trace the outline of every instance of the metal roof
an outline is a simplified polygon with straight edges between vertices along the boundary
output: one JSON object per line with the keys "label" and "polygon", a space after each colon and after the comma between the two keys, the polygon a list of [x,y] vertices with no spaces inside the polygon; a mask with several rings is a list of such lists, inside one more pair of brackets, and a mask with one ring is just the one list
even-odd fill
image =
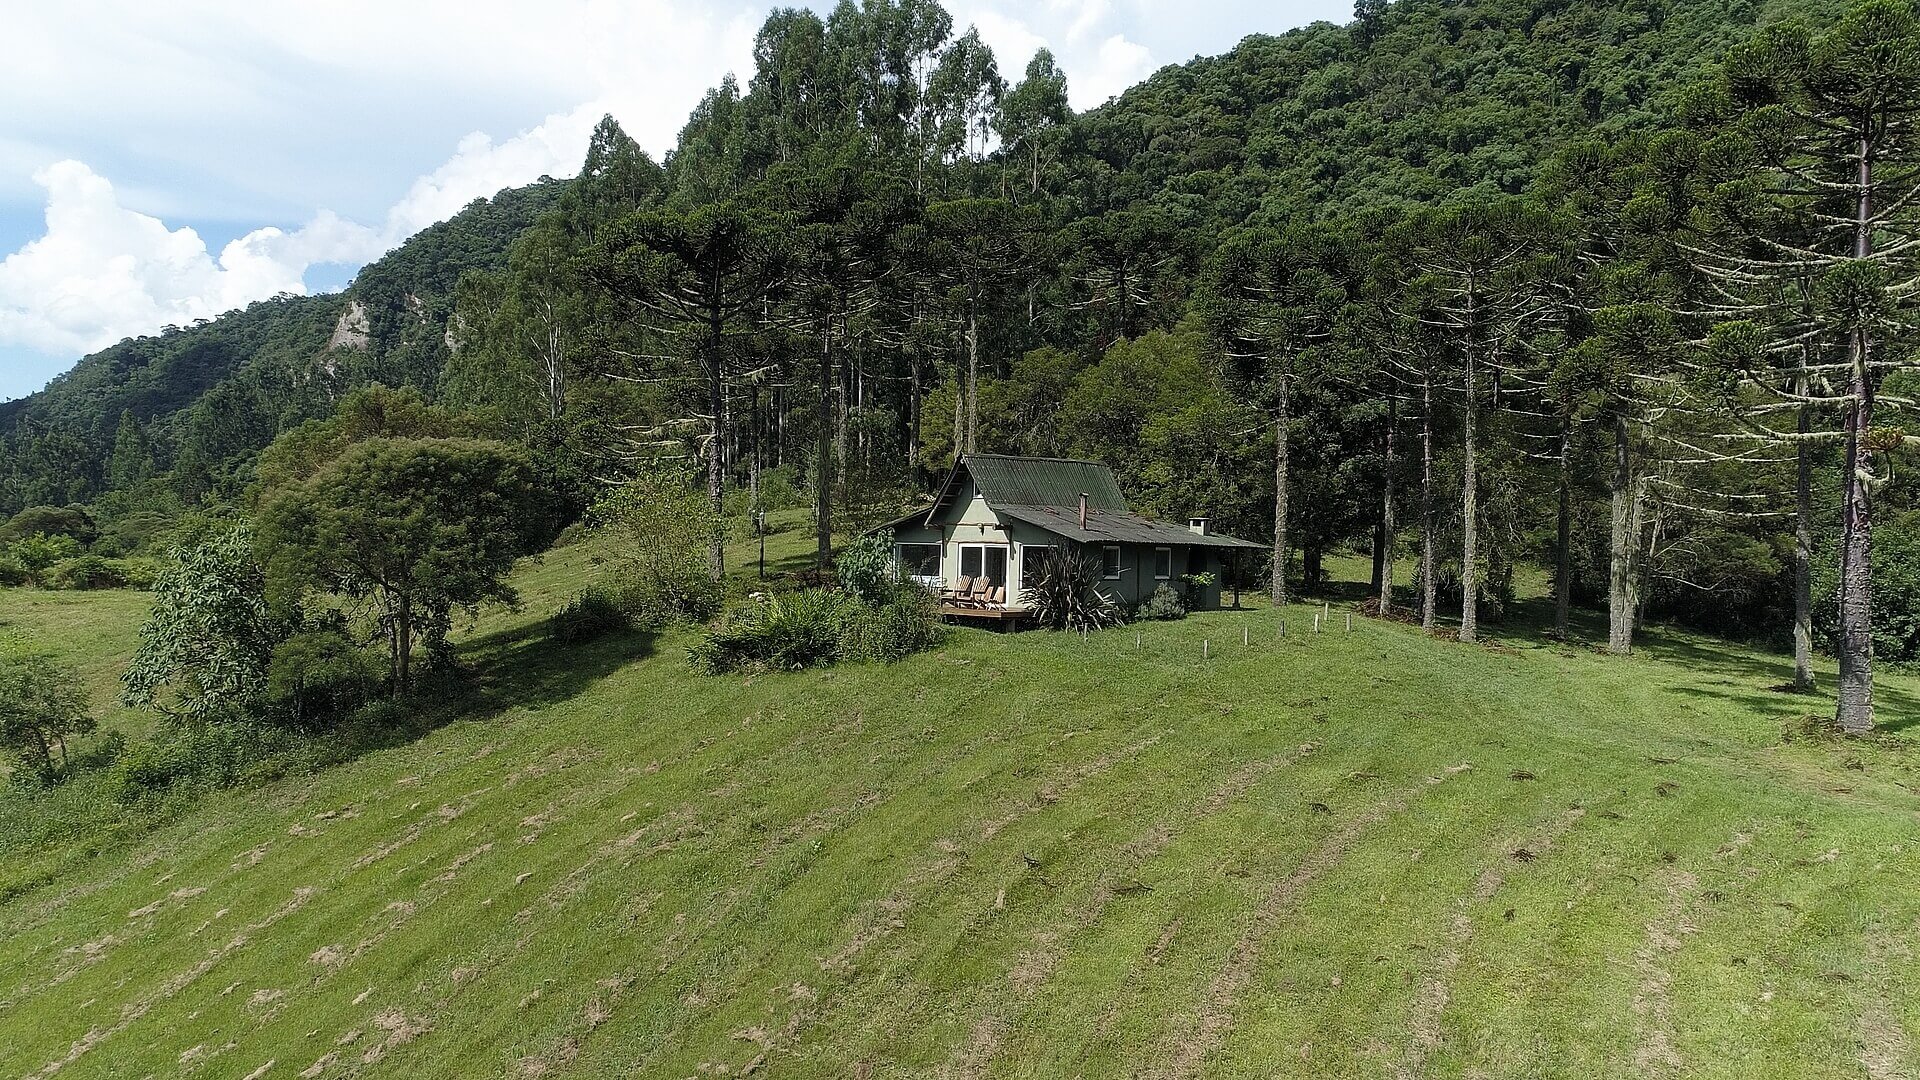
{"label": "metal roof", "polygon": [[[1197,533],[1188,528],[1148,518],[1131,510],[1109,466],[1081,460],[999,455],[967,455],[955,463],[932,506],[905,515],[878,528],[896,528],[910,523],[931,526],[936,513],[956,494],[963,470],[972,477],[977,491],[998,515],[1019,520],[1074,542],[1173,545],[1265,550],[1268,545],[1217,534]],[[1084,493],[1087,497],[1086,526],[1079,523],[1079,498]]]}
{"label": "metal roof", "polygon": [[973,479],[979,493],[996,509],[1005,506],[1041,506],[1074,507],[1076,511],[1081,494],[1088,495],[1088,508],[1126,513],[1130,508],[1110,469],[1102,464],[1078,460],[997,455],[968,455],[960,462]]}
{"label": "metal roof", "polygon": [[1129,511],[1088,510],[1085,527],[1079,524],[1077,504],[1072,507],[1005,505],[992,504],[994,510],[1002,516],[1022,521],[1064,538],[1085,543],[1122,543],[1167,546],[1193,546],[1265,550],[1266,545],[1222,535],[1197,533],[1185,527],[1151,519]]}

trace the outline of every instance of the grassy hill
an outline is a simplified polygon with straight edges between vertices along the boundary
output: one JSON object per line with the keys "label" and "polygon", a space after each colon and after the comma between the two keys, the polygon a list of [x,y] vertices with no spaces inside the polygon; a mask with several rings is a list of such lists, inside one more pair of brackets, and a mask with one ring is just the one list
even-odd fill
{"label": "grassy hill", "polygon": [[[1910,975],[1920,922],[1915,745],[1904,730],[1869,744],[1788,737],[1805,703],[1773,692],[1781,661],[1698,637],[1651,631],[1643,655],[1621,660],[1512,633],[1490,647],[1465,647],[1333,609],[1332,630],[1314,635],[1310,608],[1224,612],[1087,636],[959,632],[944,649],[898,664],[764,677],[698,678],[684,664],[684,635],[639,635],[563,652],[542,641],[538,623],[591,569],[587,552],[570,548],[521,573],[526,610],[489,616],[466,640],[482,704],[419,739],[316,774],[211,797],[134,838],[106,843],[0,907],[0,1074],[37,1077],[648,1076],[1905,1076],[1920,1068],[1920,984]],[[0,594],[0,617],[43,626],[107,669],[128,643],[137,597]],[[1920,717],[1920,684],[1894,676],[1884,682],[1883,714],[1902,726]]]}

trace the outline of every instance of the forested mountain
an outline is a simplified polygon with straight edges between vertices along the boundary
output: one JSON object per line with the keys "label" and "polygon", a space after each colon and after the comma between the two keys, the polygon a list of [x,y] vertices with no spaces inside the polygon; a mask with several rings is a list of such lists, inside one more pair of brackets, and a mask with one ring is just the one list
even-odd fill
{"label": "forested mountain", "polygon": [[[828,15],[775,10],[757,36],[752,73],[709,91],[665,159],[655,163],[609,117],[595,133],[580,175],[482,202],[366,269],[344,296],[276,300],[218,321],[101,352],[40,396],[0,410],[6,452],[0,509],[91,500],[102,517],[238,498],[259,448],[364,382],[410,385],[537,457],[569,515],[654,459],[696,462],[715,511],[813,504],[823,566],[835,533],[898,513],[955,454],[974,450],[1087,457],[1111,463],[1143,508],[1172,517],[1204,513],[1239,535],[1268,539],[1310,590],[1330,549],[1371,544],[1385,579],[1388,553],[1418,547],[1423,619],[1458,604],[1466,638],[1481,615],[1497,620],[1519,564],[1552,564],[1560,606],[1606,599],[1618,650],[1649,611],[1756,637],[1834,640],[1836,567],[1862,421],[1842,416],[1890,374],[1864,359],[1850,384],[1836,315],[1803,312],[1818,328],[1783,329],[1789,278],[1813,296],[1814,262],[1759,270],[1752,254],[1839,210],[1817,186],[1784,210],[1748,183],[1769,168],[1831,168],[1812,141],[1777,138],[1781,104],[1832,93],[1803,29],[1754,39],[1755,30],[1838,10],[1817,0],[1362,2],[1352,23],[1248,38],[1228,54],[1167,68],[1102,107],[1074,116],[1053,57],[998,58],[933,0],[846,0]],[[1887,478],[1877,565],[1918,551],[1902,480]],[[1904,616],[1875,630],[1884,655],[1920,656],[1920,636]],[[1699,342],[1721,332],[1717,389],[1700,386]],[[1903,33],[1895,5],[1855,20],[1870,35]],[[1801,383],[1776,366],[1787,348],[1801,349]]]}
{"label": "forested mountain", "polygon": [[85,358],[41,393],[0,405],[0,511],[11,513],[27,505],[86,502],[167,476],[171,491],[146,493],[149,499],[175,493],[184,506],[231,488],[230,477],[279,432],[306,419],[327,415],[343,391],[374,381],[432,388],[444,361],[444,336],[455,285],[465,271],[500,266],[511,240],[557,200],[562,184],[549,181],[477,201],[447,221],[429,227],[359,273],[351,288],[340,294],[277,297],[211,320],[120,343]]}

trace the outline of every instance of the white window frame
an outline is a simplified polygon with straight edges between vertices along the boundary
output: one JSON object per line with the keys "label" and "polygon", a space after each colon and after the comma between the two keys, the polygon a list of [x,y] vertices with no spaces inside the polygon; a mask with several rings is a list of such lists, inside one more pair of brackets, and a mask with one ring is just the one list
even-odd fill
{"label": "white window frame", "polygon": [[[1102,548],[1102,580],[1120,580],[1124,569],[1123,562],[1123,547],[1117,544],[1104,544]],[[1113,572],[1110,574],[1106,572],[1106,552],[1113,552]]]}
{"label": "white window frame", "polygon": [[[1172,579],[1173,559],[1173,549],[1169,546],[1157,546],[1154,550],[1155,554],[1154,577],[1156,581],[1166,581]],[[1164,553],[1166,573],[1160,572],[1160,559]]]}
{"label": "white window frame", "polygon": [[[1000,549],[1004,554],[1003,564],[1005,568],[1003,573],[1007,576],[1011,576],[1013,559],[1011,545],[1004,543],[957,543],[956,579],[959,576],[975,577],[988,575],[994,586],[1005,586],[1010,583],[1002,578],[993,578],[987,574],[987,549]],[[980,549],[980,574],[967,574],[965,570],[965,556],[968,549]]]}

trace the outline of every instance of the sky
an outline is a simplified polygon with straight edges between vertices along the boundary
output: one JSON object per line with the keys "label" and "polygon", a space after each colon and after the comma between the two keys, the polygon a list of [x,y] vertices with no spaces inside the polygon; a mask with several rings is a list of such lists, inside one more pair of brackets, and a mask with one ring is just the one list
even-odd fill
{"label": "sky", "polygon": [[[272,295],[337,290],[365,263],[479,196],[578,169],[592,124],[609,112],[655,157],[665,154],[701,94],[728,73],[750,76],[752,37],[770,6],[765,0],[328,0],[177,0],[167,3],[67,1],[11,8],[7,64],[0,66],[0,401],[31,393],[85,354],[125,338],[219,314]],[[1096,106],[1164,65],[1225,51],[1246,35],[1350,18],[1351,0],[948,0],[957,32],[976,25],[1010,81],[1043,44],[1060,59],[1076,110]],[[825,13],[826,0],[801,0]]]}

